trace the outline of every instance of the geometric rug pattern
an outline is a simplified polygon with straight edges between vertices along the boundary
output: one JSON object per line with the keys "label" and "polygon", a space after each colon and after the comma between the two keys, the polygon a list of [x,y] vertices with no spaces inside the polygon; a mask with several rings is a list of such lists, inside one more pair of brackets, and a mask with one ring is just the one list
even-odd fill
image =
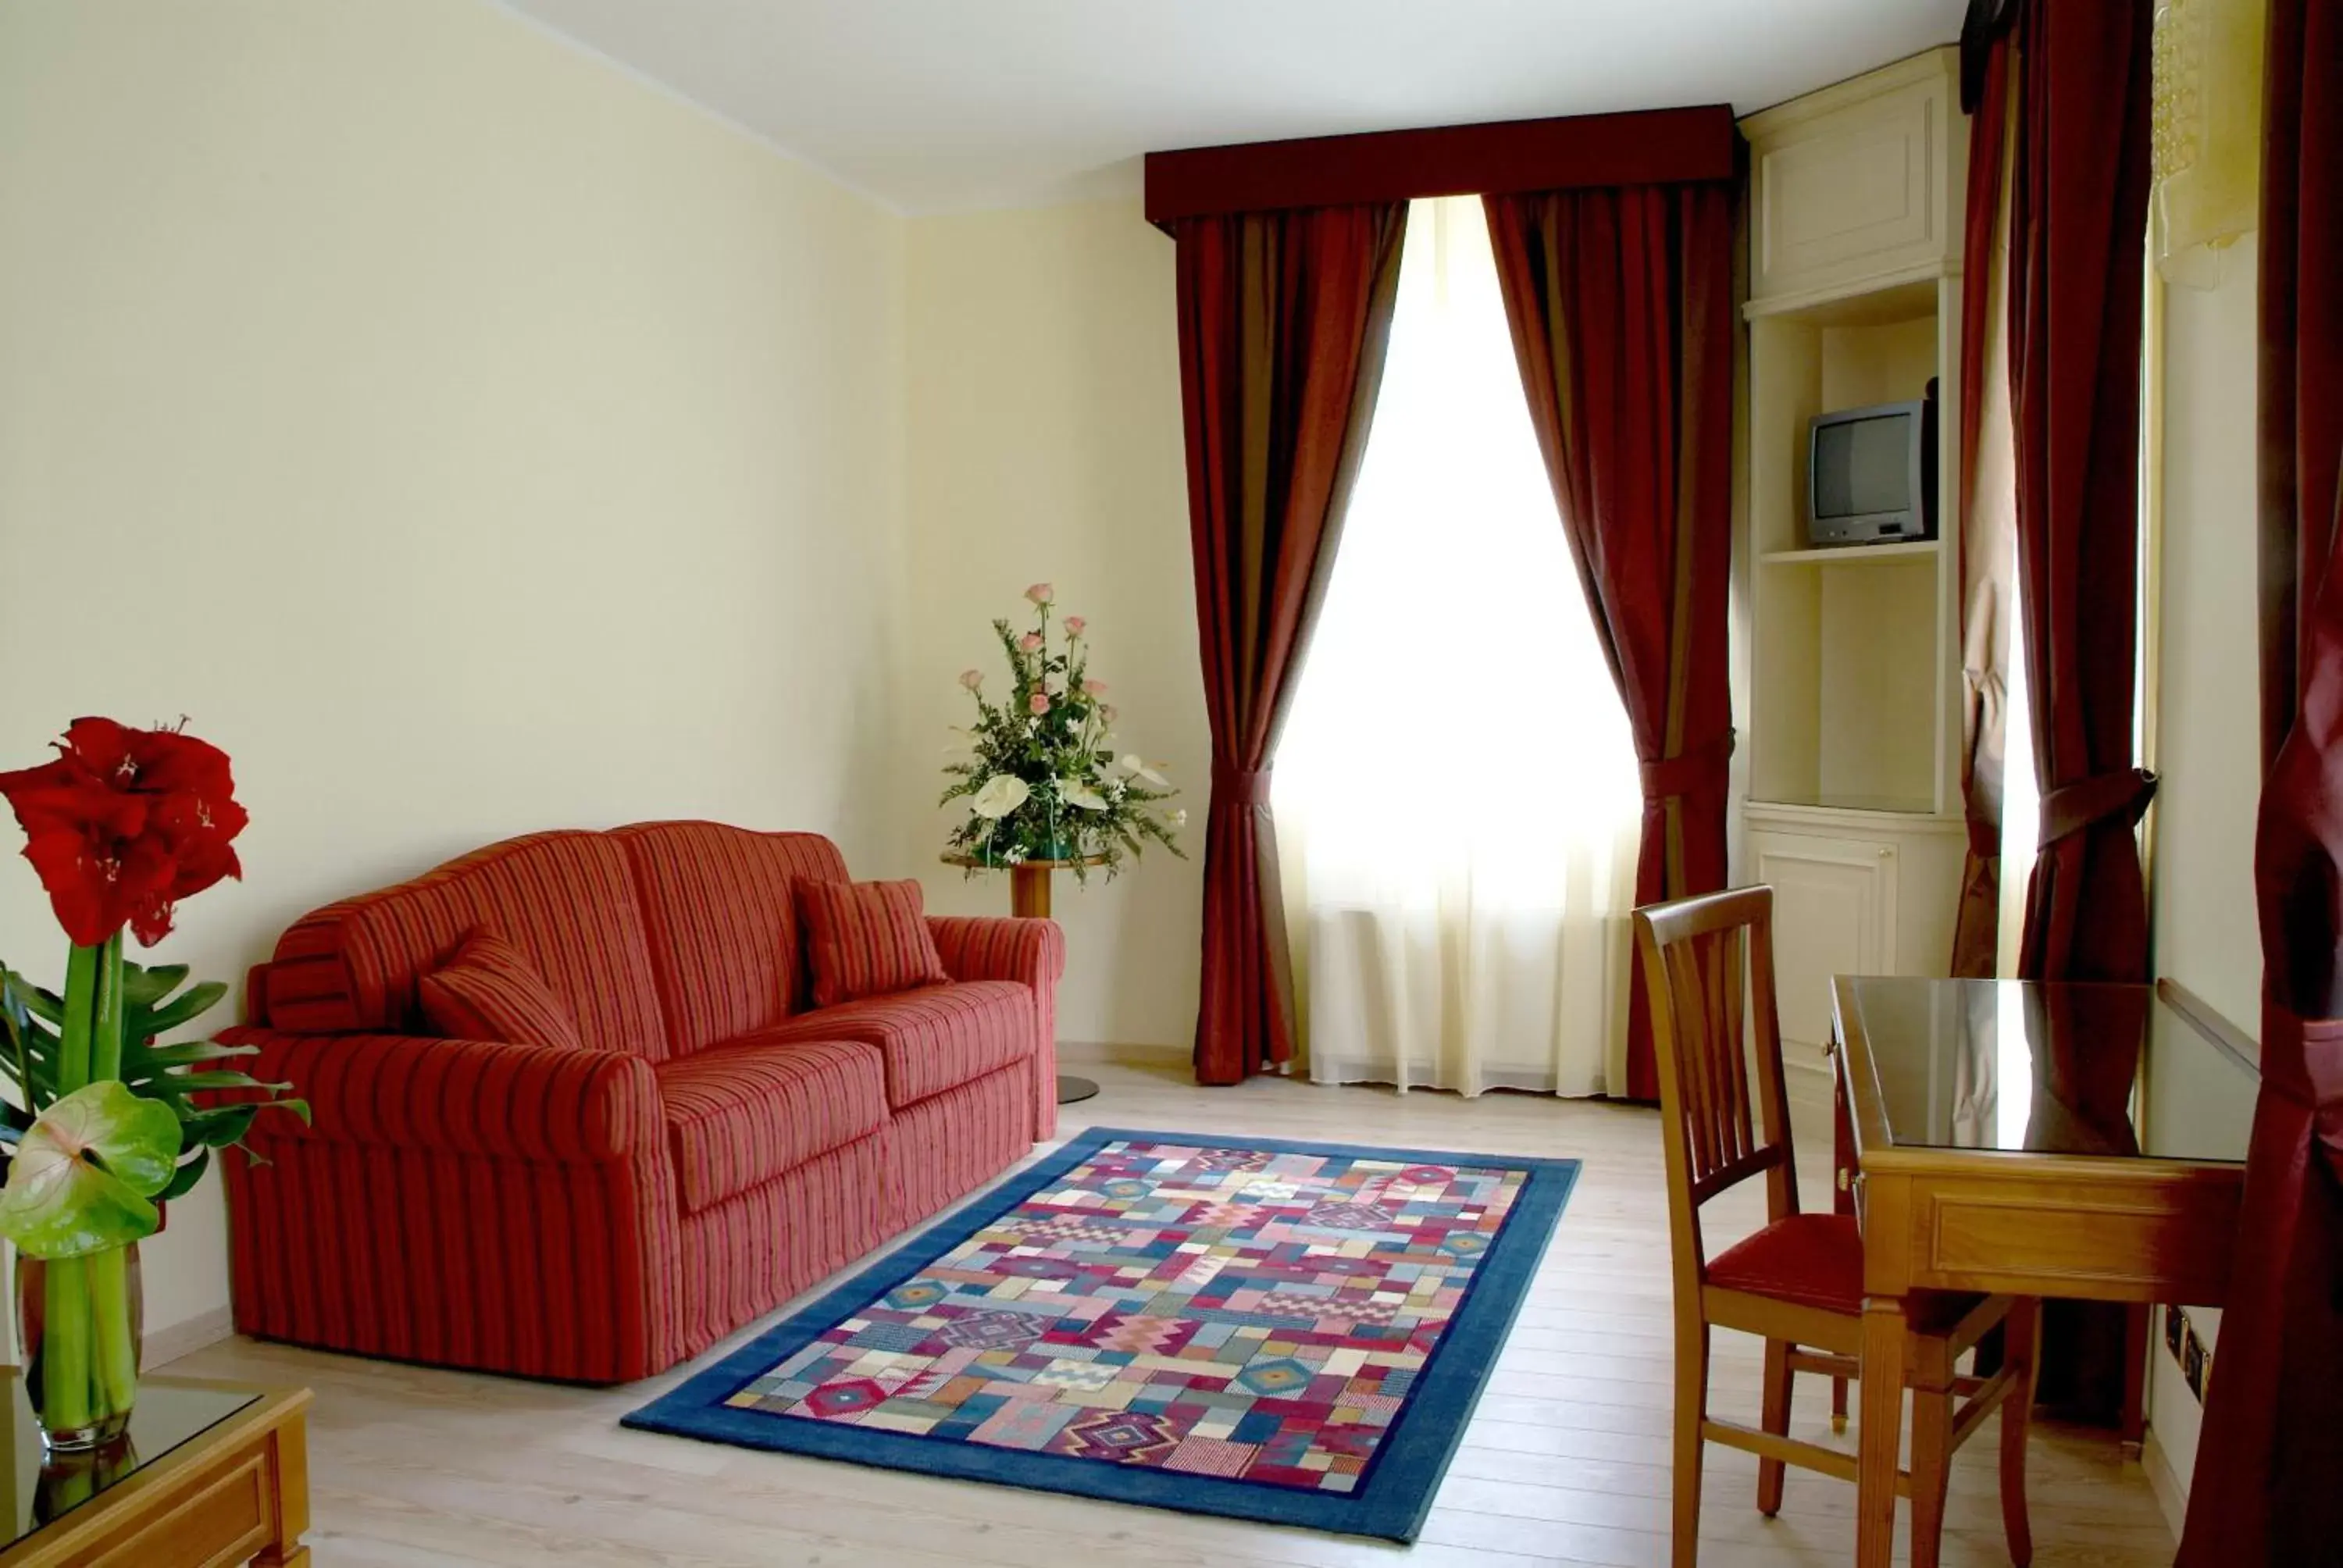
{"label": "geometric rug pattern", "polygon": [[1575,1163],[1097,1129],[943,1220],[915,1242],[628,1421],[635,1425],[830,1457],[1393,1538],[1413,1539],[1575,1174]]}

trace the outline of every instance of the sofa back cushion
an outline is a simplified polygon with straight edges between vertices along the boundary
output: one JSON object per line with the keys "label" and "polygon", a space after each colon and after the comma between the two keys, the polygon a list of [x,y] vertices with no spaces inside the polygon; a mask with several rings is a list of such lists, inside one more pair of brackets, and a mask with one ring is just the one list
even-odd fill
{"label": "sofa back cushion", "polygon": [[475,851],[403,884],[338,902],[307,916],[282,938],[256,999],[256,1018],[293,1031],[425,1031],[417,989],[422,979],[447,964],[476,927],[493,931],[520,953],[568,1010],[586,1049],[630,1052],[658,1061],[668,1054],[667,1028],[652,969],[649,942],[623,846],[610,834],[558,830],[514,839]]}
{"label": "sofa back cushion", "polygon": [[809,880],[797,887],[798,915],[803,929],[813,1004],[818,1010],[945,982],[949,978],[924,918],[920,883],[906,879],[861,883]]}
{"label": "sofa back cushion", "polygon": [[812,833],[765,833],[705,821],[651,822],[617,829],[608,837],[626,848],[649,931],[653,964],[674,1050],[682,1055],[769,1028],[806,1006],[807,985],[791,885],[800,879],[844,882],[848,875],[844,859],[831,840]]}

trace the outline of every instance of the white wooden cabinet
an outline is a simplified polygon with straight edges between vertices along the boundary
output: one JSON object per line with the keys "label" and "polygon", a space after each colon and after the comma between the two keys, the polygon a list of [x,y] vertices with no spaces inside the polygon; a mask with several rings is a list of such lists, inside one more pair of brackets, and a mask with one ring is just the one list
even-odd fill
{"label": "white wooden cabinet", "polygon": [[1829,1040],[1830,980],[1839,974],[1942,974],[1948,961],[1955,902],[1966,845],[1964,826],[1931,817],[1769,808],[1752,804],[1745,848],[1746,879],[1773,886],[1775,987],[1781,1032],[1785,1044],[1818,1048]]}
{"label": "white wooden cabinet", "polygon": [[1956,51],[1943,47],[1748,116],[1741,124],[1751,146],[1752,218],[1751,297],[1754,301],[1823,297],[1923,276],[1959,258],[1959,206],[1966,177],[1966,135],[1959,123]]}
{"label": "white wooden cabinet", "polygon": [[1881,973],[1893,949],[1897,900],[1897,866],[1895,846],[1880,841],[1765,831],[1749,835],[1753,879],[1775,888],[1775,970],[1780,1028],[1785,1044],[1820,1047],[1829,1037],[1829,979],[1838,973]]}
{"label": "white wooden cabinet", "polygon": [[1773,885],[1777,1006],[1791,1060],[1819,1065],[1812,1052],[1827,1040],[1831,978],[1845,973],[1939,975],[1946,972],[1966,837],[1958,779],[1960,708],[1957,417],[1939,417],[1937,538],[1848,549],[1809,546],[1805,463],[1808,421],[1822,412],[1919,398],[1934,377],[1942,410],[1957,410],[1961,246],[1967,126],[1958,109],[1956,52],[1940,48],[1761,112],[1741,122],[1751,146],[1748,375],[1743,388],[1745,508],[1739,548],[1748,592],[1739,637],[1747,668],[1748,755],[1738,879]]}

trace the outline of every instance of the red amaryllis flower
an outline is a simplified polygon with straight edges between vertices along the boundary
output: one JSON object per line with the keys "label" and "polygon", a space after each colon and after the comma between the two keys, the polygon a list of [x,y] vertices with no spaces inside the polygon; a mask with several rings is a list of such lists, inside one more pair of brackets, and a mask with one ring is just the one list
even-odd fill
{"label": "red amaryllis flower", "polygon": [[71,725],[52,763],[0,775],[0,789],[29,838],[24,854],[36,869],[69,940],[81,946],[100,943],[128,925],[141,942],[151,947],[170,931],[174,903],[241,870],[230,843],[247,823],[247,814],[235,799],[228,757],[204,741],[172,729],[136,730],[107,719],[85,718]]}

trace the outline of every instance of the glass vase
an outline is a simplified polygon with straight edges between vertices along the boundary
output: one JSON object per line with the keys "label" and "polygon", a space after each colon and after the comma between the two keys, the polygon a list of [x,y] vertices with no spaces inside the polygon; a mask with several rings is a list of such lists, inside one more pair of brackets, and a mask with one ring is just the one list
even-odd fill
{"label": "glass vase", "polygon": [[89,1450],[113,1442],[126,1431],[136,1400],[143,1347],[143,1286],[136,1242],[75,1259],[45,1261],[18,1254],[15,1275],[17,1324],[25,1389],[46,1448],[55,1452]]}

